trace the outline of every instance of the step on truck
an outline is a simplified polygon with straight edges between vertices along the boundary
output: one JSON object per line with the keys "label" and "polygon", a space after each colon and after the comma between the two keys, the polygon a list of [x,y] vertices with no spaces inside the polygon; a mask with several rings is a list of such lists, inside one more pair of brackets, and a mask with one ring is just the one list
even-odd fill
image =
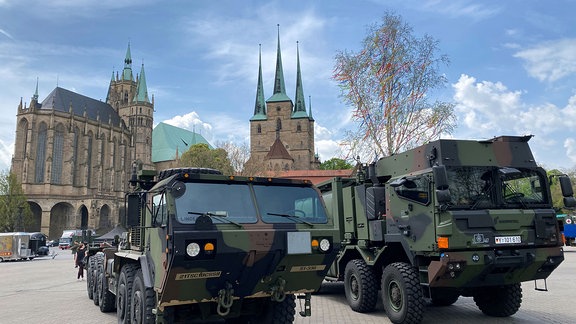
{"label": "step on truck", "polygon": [[[564,260],[561,239],[545,170],[536,164],[528,143],[531,136],[503,136],[483,141],[459,140],[438,140],[402,153],[383,158],[374,163],[360,167],[356,177],[332,179],[319,184],[329,213],[339,225],[342,247],[326,278],[330,281],[343,281],[347,302],[355,312],[373,312],[381,293],[385,313],[393,323],[420,323],[427,302],[440,306],[452,305],[461,296],[471,296],[481,311],[488,316],[507,317],[516,313],[522,301],[521,282],[534,280],[536,290],[546,290],[546,279]],[[559,177],[566,207],[574,207],[576,203],[569,177]]]}
{"label": "step on truck", "polygon": [[125,224],[128,231],[111,246],[90,246],[87,262],[87,283],[88,295],[103,312],[116,310],[119,323],[191,323],[217,320],[229,323],[292,323],[296,312],[296,298],[300,307],[299,315],[311,316],[311,293],[318,290],[339,249],[338,232],[332,219],[326,212],[319,190],[308,181],[267,178],[226,176],[213,169],[184,168],[164,170],[155,179],[155,173],[143,170],[133,175],[131,183],[136,189],[126,195],[126,215]]}

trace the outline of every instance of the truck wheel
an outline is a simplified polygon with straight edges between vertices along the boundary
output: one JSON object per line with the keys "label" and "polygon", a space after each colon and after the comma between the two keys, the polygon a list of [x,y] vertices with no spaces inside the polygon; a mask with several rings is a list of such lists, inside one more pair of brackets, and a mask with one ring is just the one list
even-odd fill
{"label": "truck wheel", "polygon": [[132,290],[134,279],[135,272],[138,270],[138,265],[129,263],[123,266],[119,276],[118,283],[116,300],[117,316],[119,324],[125,324],[130,323],[131,314],[130,309],[130,297],[132,294]]}
{"label": "truck wheel", "polygon": [[433,306],[449,306],[455,303],[458,299],[460,295],[458,291],[453,289],[447,288],[431,288],[431,298]]}
{"label": "truck wheel", "polygon": [[151,288],[147,288],[144,283],[142,269],[138,269],[133,283],[131,302],[131,322],[141,324],[155,323],[155,316],[152,312],[152,310],[155,306],[155,297],[154,292]]}
{"label": "truck wheel", "polygon": [[345,269],[344,286],[346,299],[352,310],[362,313],[373,311],[376,306],[378,295],[378,285],[376,277],[372,268],[367,265],[362,259],[355,259],[348,262]]}
{"label": "truck wheel", "polygon": [[516,313],[520,307],[522,300],[522,291],[520,283],[515,284],[490,287],[484,287],[477,289],[473,297],[476,304],[483,313],[489,316],[498,317],[507,317]]}
{"label": "truck wheel", "polygon": [[104,271],[100,271],[97,281],[98,285],[98,289],[99,307],[102,312],[109,312],[115,310],[115,295],[111,293],[108,289],[108,283]]}
{"label": "truck wheel", "polygon": [[288,294],[282,302],[276,302],[268,300],[264,307],[263,311],[258,315],[252,318],[248,323],[261,324],[290,324],[294,322],[295,310],[295,296],[292,294]]}
{"label": "truck wheel", "polygon": [[421,323],[425,304],[419,282],[417,269],[406,263],[398,262],[389,265],[384,268],[382,276],[381,287],[384,309],[391,322],[396,323]]}
{"label": "truck wheel", "polygon": [[93,264],[95,257],[89,257],[86,269],[86,277],[88,298],[92,300],[94,295],[93,284],[93,274],[92,276],[93,268]]}
{"label": "truck wheel", "polygon": [[99,301],[100,299],[98,295],[99,292],[98,287],[98,280],[100,272],[103,272],[104,255],[99,253],[97,253],[94,257],[93,269],[92,274],[92,283],[93,297],[93,301],[94,305],[98,306],[99,305]]}

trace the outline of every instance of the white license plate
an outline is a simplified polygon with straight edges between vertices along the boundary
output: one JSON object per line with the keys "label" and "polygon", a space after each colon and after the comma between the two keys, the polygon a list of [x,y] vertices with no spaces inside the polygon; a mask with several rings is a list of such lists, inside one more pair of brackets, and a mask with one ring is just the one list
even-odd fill
{"label": "white license plate", "polygon": [[510,244],[521,243],[521,236],[502,236],[500,237],[495,237],[495,243],[498,244]]}

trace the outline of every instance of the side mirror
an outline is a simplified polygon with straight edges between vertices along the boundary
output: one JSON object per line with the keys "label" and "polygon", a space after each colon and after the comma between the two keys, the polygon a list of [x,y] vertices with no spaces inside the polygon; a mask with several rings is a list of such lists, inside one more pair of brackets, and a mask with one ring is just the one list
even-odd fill
{"label": "side mirror", "polygon": [[433,166],[433,174],[434,178],[435,186],[437,190],[446,190],[449,188],[447,174],[446,169],[444,165],[440,165],[442,166]]}
{"label": "side mirror", "polygon": [[573,191],[571,181],[569,177],[564,175],[559,177],[560,185],[563,197],[569,197],[573,196]]}
{"label": "side mirror", "polygon": [[138,226],[140,222],[141,204],[141,198],[139,194],[128,194],[126,200],[127,198],[126,220],[126,227]]}

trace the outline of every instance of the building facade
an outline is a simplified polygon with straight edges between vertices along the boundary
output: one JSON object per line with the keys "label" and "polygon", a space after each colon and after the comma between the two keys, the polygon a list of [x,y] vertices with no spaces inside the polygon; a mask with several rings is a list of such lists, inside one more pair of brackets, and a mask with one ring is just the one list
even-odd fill
{"label": "building facade", "polygon": [[10,170],[18,177],[33,214],[34,223],[26,231],[41,231],[51,238],[58,238],[64,229],[101,229],[100,234],[118,224],[124,209],[124,196],[133,167],[149,169],[154,167],[151,158],[154,100],[148,97],[144,65],[137,76],[133,74],[130,48],[129,44],[121,73],[113,72],[105,103],[59,87],[55,88],[42,102],[38,101],[38,85],[29,105],[23,104],[21,99],[17,112],[17,124],[14,153]]}
{"label": "building facade", "polygon": [[247,164],[255,169],[266,171],[309,170],[317,169],[320,164],[314,149],[314,121],[311,108],[307,111],[304,97],[300,65],[299,50],[297,48],[297,74],[295,100],[294,102],[287,96],[285,88],[280,45],[280,38],[278,33],[277,55],[274,88],[273,95],[265,101],[262,76],[261,50],[259,57],[259,65],[258,80],[254,113],[250,120],[250,158]]}

